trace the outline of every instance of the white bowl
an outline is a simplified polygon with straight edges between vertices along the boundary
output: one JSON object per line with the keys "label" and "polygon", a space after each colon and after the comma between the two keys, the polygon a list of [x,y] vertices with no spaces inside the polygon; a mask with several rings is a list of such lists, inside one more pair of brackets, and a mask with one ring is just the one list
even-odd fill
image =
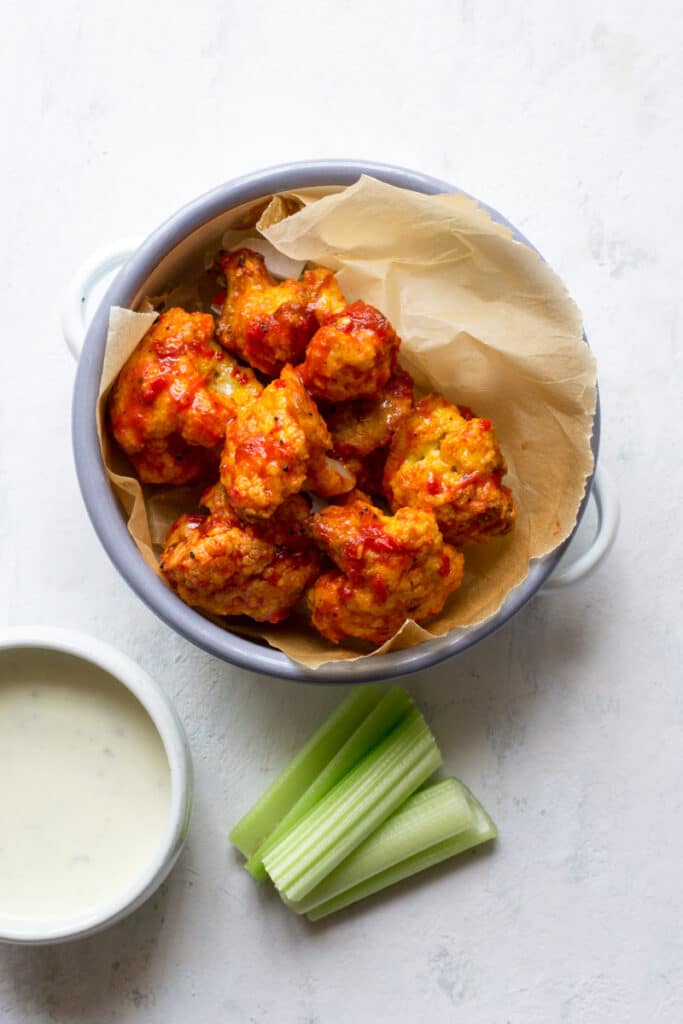
{"label": "white bowl", "polygon": [[167,876],[177,859],[187,835],[191,813],[193,772],[190,751],[182,725],[169,699],[157,683],[131,659],[100,640],[76,632],[48,627],[17,627],[0,631],[0,651],[12,651],[20,658],[23,652],[51,651],[60,656],[55,662],[56,671],[64,673],[64,654],[81,663],[85,662],[104,670],[132,693],[147,712],[159,735],[166,753],[170,772],[170,808],[167,824],[151,863],[116,899],[101,903],[91,911],[82,911],[62,920],[49,919],[42,924],[33,917],[23,920],[14,915],[10,917],[0,909],[0,942],[31,944],[49,944],[84,937],[100,930],[120,920],[143,903]]}

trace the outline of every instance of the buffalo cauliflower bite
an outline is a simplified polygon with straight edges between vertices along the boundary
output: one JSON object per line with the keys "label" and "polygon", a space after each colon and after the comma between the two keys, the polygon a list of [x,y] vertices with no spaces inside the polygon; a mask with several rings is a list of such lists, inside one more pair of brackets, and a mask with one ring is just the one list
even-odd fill
{"label": "buffalo cauliflower bite", "polygon": [[324,407],[321,411],[331,433],[333,449],[330,455],[310,466],[307,488],[322,498],[328,498],[344,494],[356,486],[368,493],[382,495],[382,476],[387,453],[387,446],[401,417],[411,409],[413,398],[413,382],[409,374],[399,369],[376,398],[365,398]]}
{"label": "buffalo cauliflower bite", "polygon": [[411,413],[401,421],[392,440],[384,474],[384,488],[392,510],[406,505],[433,510],[445,539],[456,546],[482,542],[507,532],[513,527],[516,513],[511,490],[500,482],[507,469],[490,420],[473,416],[468,408],[460,410],[440,395],[432,394],[418,402]]}
{"label": "buffalo cauliflower bite", "polygon": [[340,460],[348,472],[354,475],[357,488],[366,494],[379,497],[384,501],[383,482],[383,474],[389,448],[385,446],[377,449],[365,456],[346,457]]}
{"label": "buffalo cauliflower bite", "polygon": [[444,542],[433,514],[422,510],[402,507],[394,516],[383,515],[361,492],[354,492],[340,504],[328,506],[312,518],[310,529],[313,537],[335,564],[335,569],[320,576],[306,595],[313,624],[325,637],[336,643],[352,637],[380,645],[391,637],[408,618],[422,621],[440,612],[447,598],[462,583],[463,555]]}
{"label": "buffalo cauliflower bite", "polygon": [[357,301],[343,310],[328,317],[323,325],[313,336],[306,350],[305,359],[300,368],[305,385],[316,399],[328,402],[337,402],[366,397],[376,397],[386,385],[395,369],[400,340],[387,319],[375,308],[361,301]]}
{"label": "buffalo cauliflower bite", "polygon": [[375,495],[384,499],[383,484],[383,474],[388,452],[388,446],[376,449],[366,456],[344,456],[333,452],[332,456],[325,456],[323,460],[312,463],[309,467],[309,474],[304,488],[322,498],[332,499],[348,493],[356,488],[370,495]]}
{"label": "buffalo cauliflower bite", "polygon": [[234,419],[227,425],[220,474],[230,504],[241,517],[247,519],[263,519],[269,517],[287,497],[300,491],[306,479],[311,463],[315,464],[331,446],[330,436],[315,404],[305,390],[298,372],[290,366],[285,366],[279,378],[268,385],[254,402],[240,409]]}
{"label": "buffalo cauliflower bite", "polygon": [[413,403],[413,379],[406,371],[397,370],[377,396],[338,404],[324,409],[323,414],[332,438],[335,456],[348,457],[363,457],[389,443],[402,417],[411,410]]}
{"label": "buffalo cauliflower bite", "polygon": [[313,458],[309,464],[307,478],[304,485],[304,489],[310,491],[321,498],[333,498],[350,492],[357,485],[358,475],[356,468],[351,465],[350,461],[332,457],[325,454],[319,454]]}
{"label": "buffalo cauliflower bite", "polygon": [[169,583],[185,603],[216,615],[245,615],[257,621],[276,623],[284,619],[320,571],[320,557],[304,531],[311,512],[304,496],[291,496],[267,523],[247,524],[241,522],[230,508],[219,483],[202,496],[202,504],[210,509],[210,515],[183,515],[176,522],[169,533],[161,561],[161,570]]}
{"label": "buffalo cauliflower bite", "polygon": [[300,281],[288,280],[277,283],[268,272],[262,255],[247,248],[223,254],[221,261],[227,284],[225,304],[218,324],[217,337],[226,348],[237,353],[255,368],[271,376],[277,376],[284,365],[302,361],[308,343],[326,316],[344,309],[344,298],[331,271],[324,268],[306,271]]}
{"label": "buffalo cauliflower bite", "polygon": [[240,365],[213,340],[214,325],[212,316],[173,308],[160,316],[137,346],[119,373],[109,400],[109,416],[115,439],[131,460],[141,481],[147,483],[184,484],[199,478],[218,461],[215,449],[222,443],[226,424],[239,405],[256,397],[263,390],[250,369]]}

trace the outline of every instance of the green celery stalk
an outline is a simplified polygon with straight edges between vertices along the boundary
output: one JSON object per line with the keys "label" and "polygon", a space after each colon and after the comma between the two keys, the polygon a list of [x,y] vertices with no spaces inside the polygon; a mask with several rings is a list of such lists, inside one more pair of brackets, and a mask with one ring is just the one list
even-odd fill
{"label": "green celery stalk", "polygon": [[281,895],[292,901],[301,900],[329,874],[440,766],[442,759],[434,738],[420,713],[412,709],[383,741],[371,751],[281,839],[264,859],[266,870]]}
{"label": "green celery stalk", "polygon": [[289,829],[293,826],[355,766],[412,708],[412,700],[405,690],[397,687],[389,690],[337,752],[320,774],[294,804],[247,862],[246,868],[256,879],[265,880],[267,876],[263,861]]}
{"label": "green celery stalk", "polygon": [[408,798],[385,822],[351,853],[348,857],[302,900],[288,905],[298,913],[303,914],[409,858],[472,827],[474,823],[474,814],[465,789],[456,779],[448,778],[423,787]]}
{"label": "green celery stalk", "polygon": [[311,909],[307,915],[309,920],[314,921],[336,912],[358,901],[480,844],[496,838],[497,832],[495,824],[479,802],[464,786],[473,814],[474,822],[469,828],[386,869]]}
{"label": "green celery stalk", "polygon": [[284,816],[306,791],[381,699],[381,690],[376,684],[354,689],[308,740],[260,798],[232,829],[228,839],[247,857],[251,857]]}

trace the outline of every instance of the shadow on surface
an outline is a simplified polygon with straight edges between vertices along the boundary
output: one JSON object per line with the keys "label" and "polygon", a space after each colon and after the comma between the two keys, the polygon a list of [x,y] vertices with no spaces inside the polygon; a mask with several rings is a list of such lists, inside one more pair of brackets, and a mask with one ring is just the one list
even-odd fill
{"label": "shadow on surface", "polygon": [[[523,753],[524,743],[531,741],[540,720],[553,729],[561,728],[564,705],[574,700],[596,649],[604,641],[602,609],[594,590],[578,585],[569,590],[536,597],[499,631],[461,654],[429,670],[392,682],[406,687],[424,713],[444,754],[444,773],[460,775],[468,782],[468,771],[477,773],[501,770],[507,758]],[[237,815],[244,813],[328,713],[338,705],[349,688],[327,685],[301,684],[255,677],[243,672],[237,688],[222,688],[213,705],[214,727],[229,739],[234,749],[226,754],[226,764],[238,762],[250,765],[239,792]]]}
{"label": "shadow on surface", "polygon": [[351,918],[354,914],[361,918],[366,914],[375,912],[379,907],[394,900],[398,900],[410,893],[421,893],[426,899],[428,890],[443,877],[455,873],[462,878],[475,864],[486,860],[495,853],[497,840],[488,843],[404,880],[350,906],[315,922],[306,921],[307,930],[314,936],[326,931],[345,918]]}
{"label": "shadow on surface", "polygon": [[513,620],[491,637],[457,657],[429,671],[405,678],[404,683],[424,712],[436,735],[443,753],[446,770],[458,774],[459,766],[483,746],[490,748],[499,764],[524,744],[535,716],[549,699],[554,703],[581,681],[581,664],[590,659],[591,651],[600,641],[600,626],[586,602],[587,592],[578,586],[575,591],[545,597],[540,596],[522,609]]}

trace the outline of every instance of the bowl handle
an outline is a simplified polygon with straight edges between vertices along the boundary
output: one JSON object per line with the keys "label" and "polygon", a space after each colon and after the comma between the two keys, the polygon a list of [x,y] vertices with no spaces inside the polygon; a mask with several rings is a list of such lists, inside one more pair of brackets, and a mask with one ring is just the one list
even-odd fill
{"label": "bowl handle", "polygon": [[66,345],[77,362],[79,358],[86,332],[97,305],[113,279],[139,245],[139,239],[123,239],[99,249],[83,262],[73,276],[63,295],[60,312],[62,331]]}
{"label": "bowl handle", "polygon": [[591,496],[595,503],[598,517],[597,531],[590,547],[564,570],[550,577],[543,586],[540,593],[544,594],[559,590],[579,581],[592,572],[608,553],[615,539],[618,530],[620,514],[618,497],[614,483],[603,467],[597,467],[591,490]]}

